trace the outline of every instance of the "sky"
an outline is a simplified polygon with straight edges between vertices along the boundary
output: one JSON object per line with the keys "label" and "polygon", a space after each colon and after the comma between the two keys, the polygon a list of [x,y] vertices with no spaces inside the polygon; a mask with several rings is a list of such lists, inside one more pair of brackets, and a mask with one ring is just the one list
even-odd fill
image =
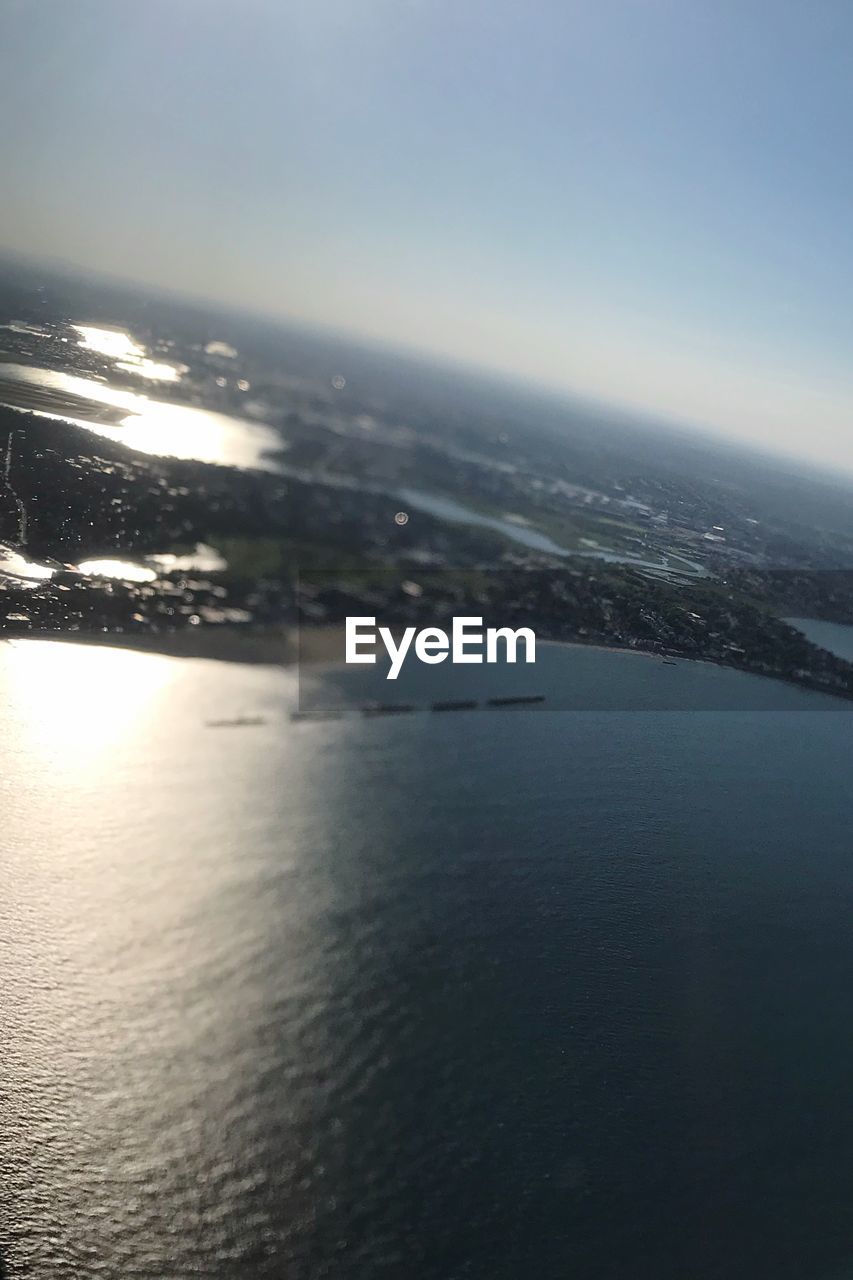
{"label": "sky", "polygon": [[462,361],[714,430],[753,444],[853,470],[853,5],[844,0],[147,0],[2,0],[0,55],[0,246]]}

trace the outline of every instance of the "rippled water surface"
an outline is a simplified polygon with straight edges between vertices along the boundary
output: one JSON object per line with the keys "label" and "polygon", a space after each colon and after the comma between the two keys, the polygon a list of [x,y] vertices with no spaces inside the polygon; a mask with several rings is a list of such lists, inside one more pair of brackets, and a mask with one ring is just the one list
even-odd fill
{"label": "rippled water surface", "polygon": [[[595,1278],[840,1277],[853,1253],[853,1016],[851,718],[841,713],[509,713],[291,724],[296,682],[286,672],[31,640],[0,645],[0,712],[3,887],[0,909],[2,1245],[7,1277],[359,1277]],[[631,656],[600,653],[601,675],[630,663],[641,680],[651,668]]]}

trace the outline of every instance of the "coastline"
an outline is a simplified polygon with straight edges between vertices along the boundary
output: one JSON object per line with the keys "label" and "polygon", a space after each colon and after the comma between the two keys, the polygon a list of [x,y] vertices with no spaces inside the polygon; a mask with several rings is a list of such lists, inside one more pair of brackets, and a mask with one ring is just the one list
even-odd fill
{"label": "coastline", "polygon": [[[0,634],[0,656],[4,641],[48,641],[123,649],[150,655],[274,668],[282,672],[294,671],[301,660],[316,674],[342,669],[343,627],[333,626],[254,628],[230,627],[224,624],[216,627],[157,633],[43,631],[21,631],[14,634]],[[675,664],[702,664],[759,678],[827,697],[838,703],[838,710],[849,709],[853,698],[842,691],[828,689],[810,681],[790,679],[781,674],[757,670],[732,662],[719,662],[711,658],[662,653],[623,645],[549,638],[537,640],[538,644],[570,649],[584,649],[635,656],[660,663],[665,656]]]}
{"label": "coastline", "polygon": [[166,632],[99,632],[31,630],[5,634],[0,631],[0,642],[30,641],[70,643],[123,649],[177,658],[186,658],[289,668],[304,659],[314,665],[333,666],[342,649],[343,627],[296,628],[292,627],[258,628],[233,627],[223,624],[219,626]]}
{"label": "coastline", "polygon": [[[0,641],[30,640],[64,642],[126,649],[178,658],[188,658],[290,668],[303,661],[318,669],[332,669],[343,666],[340,657],[343,647],[344,627],[328,626],[256,628],[222,626],[166,632],[140,632],[24,631],[0,635]],[[786,680],[782,675],[755,671],[747,666],[718,662],[711,658],[669,654],[618,644],[545,638],[537,640],[537,645],[620,653],[660,662],[665,657],[676,663],[700,663],[744,672],[819,692],[829,692],[801,681]],[[831,694],[845,699],[843,694]]]}
{"label": "coastline", "polygon": [[[20,631],[13,634],[0,634],[0,643],[24,640],[50,641],[128,649],[179,658],[190,658],[273,666],[292,667],[305,660],[315,667],[333,668],[341,666],[344,629],[339,626],[256,628],[229,627],[225,624],[216,627],[155,633],[145,632]],[[586,649],[635,655],[660,661],[662,655],[653,651],[625,646],[575,640],[558,640],[537,638],[537,645]],[[711,659],[676,656],[673,660],[712,663]]]}
{"label": "coastline", "polygon": [[21,631],[0,636],[0,653],[3,641],[11,643],[26,641],[66,643],[122,649],[182,659],[186,658],[253,665],[264,665],[286,668],[294,663],[295,655],[290,638],[286,632],[243,634],[230,627],[226,635],[224,626],[210,635],[187,630],[155,633],[43,631]]}

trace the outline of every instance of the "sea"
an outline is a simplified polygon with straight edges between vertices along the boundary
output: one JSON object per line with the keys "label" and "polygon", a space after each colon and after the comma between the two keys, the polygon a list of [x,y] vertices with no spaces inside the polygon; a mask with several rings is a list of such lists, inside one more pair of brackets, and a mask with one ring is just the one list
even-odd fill
{"label": "sea", "polygon": [[[0,644],[0,849],[0,1028],[0,1258],[4,1279],[287,1280],[834,1280],[853,1276],[853,721],[848,705],[743,673],[683,662],[673,668],[635,654],[553,646],[526,686],[543,704],[437,714],[421,702],[407,715],[363,716],[354,690],[340,719],[291,720],[304,691],[290,670],[172,657],[90,644],[21,639]],[[341,689],[340,672],[310,675]]]}

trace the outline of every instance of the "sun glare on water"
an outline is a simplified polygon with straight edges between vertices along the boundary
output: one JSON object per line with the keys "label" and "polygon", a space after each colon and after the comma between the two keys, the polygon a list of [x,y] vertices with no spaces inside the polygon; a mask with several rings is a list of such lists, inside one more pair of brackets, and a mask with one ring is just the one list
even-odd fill
{"label": "sun glare on water", "polygon": [[154,381],[178,382],[187,367],[150,360],[144,347],[123,331],[84,325],[72,325],[73,330],[80,335],[79,347],[103,355],[114,362],[118,370]]}
{"label": "sun glare on water", "polygon": [[[3,368],[4,377],[12,381],[56,393],[57,399],[47,412],[41,405],[34,411],[75,422],[96,433],[144,453],[193,460],[232,467],[278,470],[273,454],[282,447],[280,438],[269,428],[195,406],[162,401],[112,386],[103,380],[8,362]],[[115,413],[92,412],[99,405]],[[119,420],[110,423],[110,415]]]}
{"label": "sun glare on water", "polygon": [[10,640],[0,646],[0,714],[8,719],[6,747],[32,757],[34,765],[53,770],[60,776],[87,774],[92,780],[100,761],[110,768],[110,753],[127,740],[138,721],[162,712],[162,694],[176,677],[177,667],[169,658],[94,645],[42,640]]}
{"label": "sun glare on water", "polygon": [[116,360],[136,359],[145,356],[145,349],[133,341],[129,334],[122,331],[91,326],[73,325],[72,327],[81,337],[79,345],[85,349],[92,350]]}
{"label": "sun glare on water", "polygon": [[128,582],[145,583],[154,581],[158,575],[154,570],[134,562],[113,558],[83,560],[76,566],[79,572],[90,577],[113,579]]}
{"label": "sun glare on water", "polygon": [[11,579],[16,586],[20,585],[34,587],[40,582],[50,579],[54,573],[54,569],[29,559],[19,550],[0,543],[0,586],[4,585],[4,579]]}

